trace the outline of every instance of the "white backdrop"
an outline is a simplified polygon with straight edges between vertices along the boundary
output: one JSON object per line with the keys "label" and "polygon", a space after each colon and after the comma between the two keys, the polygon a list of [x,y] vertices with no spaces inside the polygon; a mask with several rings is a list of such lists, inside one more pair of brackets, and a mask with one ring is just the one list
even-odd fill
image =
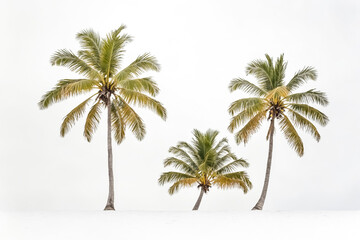
{"label": "white backdrop", "polygon": [[168,148],[181,140],[190,141],[192,129],[206,130],[210,128],[219,130],[221,137],[227,136],[235,153],[251,162],[248,172],[255,188],[245,195],[239,189],[224,191],[214,188],[204,197],[200,210],[247,210],[255,204],[261,192],[266,165],[267,145],[265,138],[268,123],[245,145],[236,145],[232,135],[227,130],[230,118],[227,109],[231,102],[246,95],[239,91],[230,94],[227,87],[232,78],[245,76],[245,65],[267,53],[276,58],[283,52],[288,63],[287,79],[305,66],[314,66],[318,71],[318,80],[307,84],[302,90],[314,88],[328,93],[330,105],[320,109],[330,117],[330,123],[324,128],[319,126],[322,141],[318,143],[304,132],[300,133],[305,145],[305,155],[301,158],[291,149],[279,131],[275,136],[272,174],[265,209],[274,210],[360,210],[360,182],[359,113],[357,109],[360,69],[359,65],[360,47],[360,3],[356,1],[172,1],[43,1],[20,1],[6,0],[0,10],[0,24],[2,31],[0,42],[1,89],[0,146],[0,210],[96,210],[105,207],[108,186],[107,172],[106,128],[104,116],[92,142],[88,143],[82,135],[84,120],[80,120],[65,138],[60,137],[59,130],[63,117],[86,96],[81,96],[56,104],[45,110],[39,110],[37,103],[45,92],[51,89],[59,79],[78,77],[68,69],[50,66],[49,59],[56,50],[64,48],[78,51],[79,45],[75,38],[76,33],[84,29],[92,28],[103,36],[123,24],[127,25],[126,33],[134,36],[134,41],[127,45],[124,66],[143,53],[149,52],[156,56],[162,67],[159,73],[149,72],[159,84],[161,91],[157,98],[164,104],[168,111],[168,120],[164,122],[152,112],[138,109],[147,126],[147,136],[140,143],[128,131],[126,140],[119,146],[114,145],[115,189],[115,208],[121,210],[190,210],[198,197],[198,189],[185,189],[172,196],[167,193],[168,186],[158,186],[157,179],[164,170],[162,163],[168,155]]}

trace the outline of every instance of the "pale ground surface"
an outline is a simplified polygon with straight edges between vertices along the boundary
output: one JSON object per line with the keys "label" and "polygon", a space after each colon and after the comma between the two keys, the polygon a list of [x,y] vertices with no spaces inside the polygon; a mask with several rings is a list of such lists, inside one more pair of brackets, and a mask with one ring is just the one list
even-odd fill
{"label": "pale ground surface", "polygon": [[39,240],[74,239],[98,240],[115,239],[210,239],[226,239],[230,238],[243,239],[275,239],[279,240],[306,239],[360,239],[360,211],[321,211],[315,212],[307,211],[299,212],[237,211],[200,211],[196,212],[188,211],[118,211],[114,212],[92,211],[56,211],[51,212],[2,212],[0,216],[0,239],[12,240],[33,239]]}

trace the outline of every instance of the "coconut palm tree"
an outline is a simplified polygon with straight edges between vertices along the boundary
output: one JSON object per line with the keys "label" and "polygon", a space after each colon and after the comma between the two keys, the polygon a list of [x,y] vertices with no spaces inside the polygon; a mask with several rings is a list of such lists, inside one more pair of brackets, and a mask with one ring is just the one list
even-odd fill
{"label": "coconut palm tree", "polygon": [[84,76],[83,78],[77,79],[65,79],[59,80],[56,86],[44,95],[39,103],[40,108],[44,109],[55,103],[73,96],[91,92],[87,98],[66,115],[60,129],[60,135],[64,136],[74,124],[85,112],[87,105],[92,105],[87,115],[84,130],[84,137],[90,142],[100,120],[102,110],[107,108],[107,133],[108,155],[109,193],[106,206],[104,210],[115,210],[114,205],[113,157],[112,154],[112,139],[111,132],[113,132],[116,143],[119,144],[125,139],[125,130],[128,129],[134,133],[137,139],[142,140],[145,134],[145,126],[143,121],[132,107],[133,104],[151,109],[164,120],[166,119],[166,110],[161,103],[153,98],[158,94],[159,89],[156,83],[149,77],[140,77],[141,74],[149,70],[159,71],[160,67],[156,59],[148,53],[139,56],[131,63],[120,70],[121,64],[125,50],[124,49],[125,45],[132,40],[131,36],[121,33],[125,26],[123,25],[113,31],[104,38],[101,39],[99,35],[92,30],[85,30],[78,33],[76,37],[80,42],[81,46],[81,50],[76,54],[69,50],[64,49],[56,51],[51,60],[52,65],[68,67],[72,71]]}
{"label": "coconut palm tree", "polygon": [[233,116],[228,128],[231,133],[242,124],[243,126],[235,135],[236,142],[246,144],[249,140],[250,136],[255,133],[260,127],[262,122],[266,119],[271,122],[266,137],[269,142],[269,147],[267,165],[265,179],[261,195],[253,210],[261,210],[264,204],[267,192],[269,181],[272,157],[273,145],[273,139],[275,128],[275,121],[277,121],[280,129],[283,133],[289,144],[296,152],[301,157],[304,153],[304,148],[302,140],[299,135],[296,128],[297,127],[308,132],[318,141],[320,140],[320,135],[312,120],[323,126],[327,124],[329,120],[325,114],[308,104],[315,103],[325,107],[329,102],[324,92],[316,91],[314,88],[305,92],[295,93],[293,92],[309,80],[316,80],[317,76],[316,70],[312,67],[306,67],[296,73],[286,85],[284,80],[287,64],[284,60],[283,53],[274,63],[272,58],[265,54],[266,60],[256,60],[249,63],[246,69],[246,74],[254,75],[258,82],[258,86],[244,79],[240,78],[233,79],[229,86],[231,92],[239,89],[255,97],[243,98],[233,102],[229,108],[229,113]]}
{"label": "coconut palm tree", "polygon": [[174,147],[170,147],[169,152],[176,156],[167,158],[164,162],[164,167],[172,166],[179,170],[179,172],[173,171],[163,173],[158,180],[159,184],[163,185],[168,182],[173,183],[170,187],[168,191],[171,196],[181,188],[186,187],[190,187],[196,185],[200,190],[200,194],[192,210],[198,210],[204,193],[208,192],[210,188],[214,185],[222,189],[238,187],[246,193],[252,186],[246,171],[235,171],[239,166],[248,167],[249,164],[242,158],[237,158],[231,150],[226,137],[217,142],[216,138],[220,132],[209,129],[205,134],[195,129],[193,132],[194,137],[192,143],[192,145],[186,142],[180,142]]}

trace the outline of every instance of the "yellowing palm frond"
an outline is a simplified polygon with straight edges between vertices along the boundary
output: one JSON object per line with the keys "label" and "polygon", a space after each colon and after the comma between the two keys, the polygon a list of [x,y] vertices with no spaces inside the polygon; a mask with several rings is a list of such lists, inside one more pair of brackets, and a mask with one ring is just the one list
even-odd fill
{"label": "yellowing palm frond", "polygon": [[130,79],[124,80],[119,83],[119,87],[130,90],[140,92],[146,92],[150,94],[150,95],[154,97],[159,93],[159,89],[156,82],[155,82],[149,77],[144,77],[146,78]]}
{"label": "yellowing palm frond", "polygon": [[170,195],[172,195],[178,191],[179,191],[180,188],[189,187],[190,187],[194,186],[197,182],[197,178],[185,178],[187,179],[183,179],[176,182],[170,187],[168,191]]}
{"label": "yellowing palm frond", "polygon": [[243,143],[246,144],[251,136],[253,134],[259,129],[261,125],[261,121],[266,118],[266,111],[263,111],[258,113],[250,120],[248,122],[242,129],[235,134],[235,139],[238,144],[240,144],[241,142],[245,142]]}

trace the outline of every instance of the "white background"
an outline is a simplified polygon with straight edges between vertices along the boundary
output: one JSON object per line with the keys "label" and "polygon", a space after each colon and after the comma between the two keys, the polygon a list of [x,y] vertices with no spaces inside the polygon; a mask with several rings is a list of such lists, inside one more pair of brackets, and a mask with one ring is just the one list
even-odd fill
{"label": "white background", "polygon": [[51,55],[58,49],[80,50],[75,34],[83,29],[92,28],[103,36],[123,24],[127,25],[125,32],[135,37],[128,46],[123,65],[128,64],[141,54],[149,52],[156,56],[162,67],[159,73],[149,72],[159,84],[161,92],[157,97],[169,111],[166,123],[150,111],[138,109],[147,126],[147,136],[140,143],[128,131],[126,140],[119,146],[114,145],[115,189],[115,207],[119,210],[190,210],[198,197],[198,189],[184,189],[170,197],[167,192],[168,185],[164,187],[158,186],[157,179],[164,170],[162,163],[168,155],[168,148],[181,140],[190,141],[193,128],[205,131],[209,128],[220,130],[220,137],[227,137],[235,153],[249,161],[250,166],[247,170],[255,188],[245,195],[238,189],[224,191],[213,188],[203,199],[201,210],[248,210],[255,204],[260,194],[266,167],[267,145],[265,138],[268,123],[264,122],[262,129],[245,145],[236,145],[232,135],[227,130],[230,118],[227,109],[231,102],[247,95],[239,91],[230,94],[227,86],[234,77],[245,77],[245,66],[251,61],[263,57],[266,52],[276,59],[283,52],[288,63],[286,80],[305,66],[314,66],[318,71],[318,80],[307,84],[301,90],[315,88],[328,94],[330,105],[320,109],[330,117],[330,123],[325,127],[318,126],[322,139],[318,143],[304,132],[300,132],[305,146],[305,155],[301,158],[290,148],[280,131],[275,134],[273,165],[265,210],[360,210],[359,112],[357,108],[360,70],[359,64],[360,48],[360,3],[356,1],[126,1],[21,1],[5,0],[0,9],[0,24],[2,31],[0,41],[1,90],[0,145],[0,210],[98,210],[105,206],[108,188],[105,114],[91,144],[82,135],[84,120],[80,120],[65,138],[60,137],[59,130],[63,117],[87,96],[81,96],[58,103],[45,110],[39,110],[37,104],[43,94],[54,86],[59,79],[78,77],[66,68],[52,67],[49,62]]}

